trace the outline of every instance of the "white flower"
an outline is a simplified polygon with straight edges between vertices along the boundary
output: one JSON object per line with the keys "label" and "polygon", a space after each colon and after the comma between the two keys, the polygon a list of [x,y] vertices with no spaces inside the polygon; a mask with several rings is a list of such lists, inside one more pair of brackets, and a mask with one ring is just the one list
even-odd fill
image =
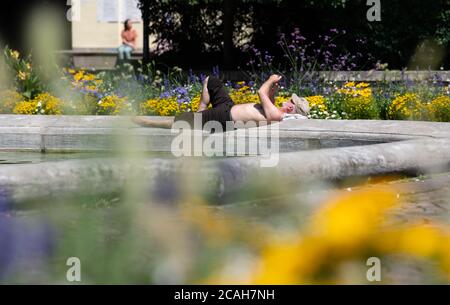
{"label": "white flower", "polygon": [[38,108],[41,108],[42,107],[42,103],[40,100],[37,105]]}
{"label": "white flower", "polygon": [[40,113],[43,114],[45,114],[45,110],[43,109],[41,109]]}

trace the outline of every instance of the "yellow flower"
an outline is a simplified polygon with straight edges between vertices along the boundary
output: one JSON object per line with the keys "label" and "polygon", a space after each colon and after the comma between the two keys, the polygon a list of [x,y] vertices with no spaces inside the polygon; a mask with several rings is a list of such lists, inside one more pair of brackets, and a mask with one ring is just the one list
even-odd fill
{"label": "yellow flower", "polygon": [[378,242],[374,242],[373,248],[380,253],[391,253],[410,256],[421,259],[431,259],[436,260],[439,264],[443,271],[447,273],[449,282],[450,282],[450,235],[449,228],[444,226],[419,224],[406,227],[396,228],[389,230],[384,230],[379,233]]}
{"label": "yellow flower", "polygon": [[258,95],[253,93],[249,90],[250,88],[246,86],[244,86],[244,87],[238,90],[234,90],[230,92],[230,96],[234,102],[236,104],[257,103],[261,102],[260,101]]}
{"label": "yellow flower", "polygon": [[20,55],[20,53],[19,52],[14,50],[15,51],[11,50],[10,53],[11,57],[12,57],[17,60],[19,59]]}
{"label": "yellow flower", "polygon": [[311,97],[306,97],[306,98],[310,105],[312,111],[317,110],[315,111],[320,111],[325,112],[323,111],[328,111],[328,107],[327,109],[325,98],[322,96],[309,96]]}
{"label": "yellow flower", "polygon": [[372,90],[368,83],[360,83],[350,82],[345,84],[342,88],[338,89],[337,92],[340,97],[341,107],[343,112],[347,113],[350,119],[373,119],[378,116],[378,112],[372,94]]}
{"label": "yellow flower", "polygon": [[425,108],[420,99],[418,95],[413,93],[408,93],[401,95],[397,96],[392,102],[388,109],[388,115],[389,119],[404,120],[412,119],[415,120],[423,118]]}
{"label": "yellow flower", "polygon": [[296,284],[309,283],[315,273],[321,268],[322,263],[325,259],[327,250],[327,245],[319,240],[314,238],[296,238],[295,240],[274,243],[263,250],[260,261],[257,267],[254,277],[251,281],[252,284],[260,284],[264,285],[271,284]]}
{"label": "yellow flower", "polygon": [[15,107],[13,111],[16,114],[37,114],[54,115],[58,115],[62,114],[61,106],[63,101],[53,96],[48,93],[41,93],[31,100],[19,102]]}
{"label": "yellow flower", "polygon": [[365,190],[357,192],[345,193],[329,203],[314,216],[310,232],[314,235],[324,236],[329,244],[349,249],[358,245],[370,236],[376,226],[380,224],[388,209],[394,207],[396,203],[396,197],[394,192],[381,189],[374,189],[372,190]]}
{"label": "yellow flower", "polygon": [[179,111],[181,110],[176,98],[170,97],[171,98],[159,99],[151,99],[141,105],[141,112],[144,114],[152,114],[160,116],[173,116],[181,112]]}
{"label": "yellow flower", "polygon": [[248,86],[244,86],[240,88],[239,91],[244,92],[251,90],[250,89],[250,87]]}
{"label": "yellow flower", "polygon": [[91,74],[86,74],[82,79],[85,81],[90,82],[88,81],[93,81],[96,77],[95,75]]}
{"label": "yellow flower", "polygon": [[331,262],[336,268],[340,261],[344,261],[360,254],[376,237],[377,230],[382,224],[388,210],[397,204],[395,193],[388,189],[376,188],[378,189],[368,189],[350,193],[344,193],[326,204],[314,215],[311,222],[305,231],[302,237],[296,237],[280,242],[271,242],[262,252],[260,261],[256,269],[252,283],[263,284],[296,284],[313,282],[323,269]]}
{"label": "yellow flower", "polygon": [[21,71],[19,71],[18,76],[19,79],[23,81],[24,81],[28,78],[29,74],[25,72]]}
{"label": "yellow flower", "polygon": [[370,84],[362,82],[363,83],[358,83],[356,86],[356,88],[366,88],[370,86]]}
{"label": "yellow flower", "polygon": [[442,238],[440,231],[438,229],[431,226],[420,225],[401,230],[398,233],[399,237],[396,243],[396,252],[400,253],[404,253],[410,255],[418,257],[430,257],[436,254],[436,252],[440,250],[440,245]]}
{"label": "yellow flower", "polygon": [[445,122],[450,122],[450,97],[446,96],[440,96],[436,98],[428,105],[428,109],[430,113],[432,118],[436,121]]}
{"label": "yellow flower", "polygon": [[[329,201],[325,202],[314,214],[311,220],[301,231],[299,230],[280,235],[279,231],[261,232],[264,243],[255,248],[256,258],[236,276],[234,269],[230,271],[229,265],[225,264],[218,272],[214,271],[207,284],[227,284],[235,282],[242,284],[312,284],[316,283],[327,284],[342,283],[348,263],[361,262],[361,269],[369,257],[374,256],[381,258],[396,256],[431,260],[450,276],[450,229],[444,226],[434,225],[399,225],[390,221],[391,209],[400,207],[400,200],[392,188],[371,186],[363,189],[350,192],[340,192]],[[191,206],[186,210],[189,222],[196,224],[210,239],[220,236],[217,240],[229,241],[233,234],[229,229],[236,227],[219,219],[207,209],[198,207],[191,211]],[[366,275],[363,269],[362,276]]]}
{"label": "yellow flower", "polygon": [[201,99],[201,96],[199,95],[195,96],[191,101],[191,111],[193,112],[197,112],[199,108]]}
{"label": "yellow flower", "polygon": [[353,82],[349,82],[344,85],[343,88],[337,90],[337,93],[348,96],[355,97],[371,98],[372,94],[372,89],[371,89],[369,84],[367,83],[360,83],[356,84]]}
{"label": "yellow flower", "polygon": [[77,72],[74,76],[74,80],[77,82],[78,82],[83,79],[84,75],[84,72],[82,71]]}
{"label": "yellow flower", "polygon": [[37,105],[38,103],[34,101],[22,101],[17,104],[16,105],[13,111],[14,114],[19,114],[28,115],[37,114]]}
{"label": "yellow flower", "polygon": [[89,85],[91,86],[86,86],[86,90],[92,91],[96,91],[97,89],[97,87],[93,85]]}
{"label": "yellow flower", "polygon": [[98,114],[103,115],[117,115],[122,113],[126,113],[130,111],[127,98],[121,98],[115,95],[111,95],[105,97],[98,102]]}

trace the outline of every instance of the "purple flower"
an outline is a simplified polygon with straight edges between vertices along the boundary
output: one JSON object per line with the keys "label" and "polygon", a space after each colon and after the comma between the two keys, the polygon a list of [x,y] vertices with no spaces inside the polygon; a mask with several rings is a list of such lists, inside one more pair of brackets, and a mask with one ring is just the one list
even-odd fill
{"label": "purple flower", "polygon": [[220,76],[220,73],[219,66],[215,66],[214,65],[213,70],[212,72],[213,76],[218,77]]}
{"label": "purple flower", "polygon": [[12,210],[14,203],[10,192],[6,187],[0,186],[0,218],[2,214],[8,214]]}
{"label": "purple flower", "polygon": [[189,92],[185,89],[187,88],[181,87],[177,87],[175,90],[176,93],[180,95],[187,95],[188,93]]}
{"label": "purple flower", "polygon": [[55,233],[52,227],[45,221],[41,219],[36,220],[24,219],[20,219],[0,216],[0,281],[12,276],[16,276],[29,271],[30,265],[34,268],[42,268],[52,255],[55,248]]}
{"label": "purple flower", "polygon": [[171,97],[171,96],[170,92],[166,91],[166,92],[161,93],[160,98],[162,99],[166,99]]}
{"label": "purple flower", "polygon": [[158,179],[154,179],[156,184],[152,193],[153,200],[158,203],[165,204],[175,204],[180,198],[180,188],[177,179],[173,175],[160,173],[158,176]]}

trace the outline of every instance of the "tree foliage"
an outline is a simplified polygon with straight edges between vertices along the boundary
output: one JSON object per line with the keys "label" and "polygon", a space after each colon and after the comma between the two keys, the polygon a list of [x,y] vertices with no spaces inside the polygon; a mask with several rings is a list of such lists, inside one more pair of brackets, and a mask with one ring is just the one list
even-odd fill
{"label": "tree foliage", "polygon": [[[307,1],[289,0],[140,0],[141,3],[148,1],[150,12],[150,32],[157,37],[158,48],[156,54],[166,53],[165,58],[171,57],[195,65],[209,60],[220,65],[222,58],[220,54],[224,51],[226,32],[224,25],[226,18],[231,18],[232,26],[232,41],[236,54],[242,54],[246,43],[261,49],[266,49],[274,54],[279,51],[276,43],[280,33],[289,33],[295,28],[300,28],[303,34],[309,37],[316,37],[332,28],[346,30],[348,34],[340,43],[347,48],[356,48],[350,42],[356,39],[366,39],[372,54],[383,62],[388,62],[391,67],[401,68],[408,65],[416,49],[423,41],[433,39],[445,49],[447,47],[447,62],[450,37],[448,23],[450,16],[450,2],[445,0],[434,0],[430,1],[412,0],[381,1],[382,22],[369,22],[365,16],[369,7],[366,0],[311,0]],[[223,13],[225,1],[232,1],[233,5],[232,15]],[[242,64],[242,56],[233,56],[235,65]]]}

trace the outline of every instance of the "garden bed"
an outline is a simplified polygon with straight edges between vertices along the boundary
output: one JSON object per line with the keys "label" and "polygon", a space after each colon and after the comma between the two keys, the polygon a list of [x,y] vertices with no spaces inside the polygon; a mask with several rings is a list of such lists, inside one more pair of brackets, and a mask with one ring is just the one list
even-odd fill
{"label": "garden bed", "polygon": [[[46,78],[40,67],[34,68],[30,58],[21,58],[19,52],[5,49],[5,60],[8,65],[9,87],[0,87],[0,113],[8,114],[47,115],[138,115],[172,116],[185,112],[196,112],[199,106],[202,83],[207,75],[196,75],[191,72],[184,72],[180,68],[174,67],[164,72],[157,70],[154,65],[136,68],[128,64],[116,71],[106,71],[95,74],[80,70],[56,68],[45,73],[53,76]],[[279,106],[288,101],[293,93],[306,97],[311,106],[310,118],[335,120],[346,119],[361,119],[450,121],[450,86],[447,72],[434,73],[430,72],[416,72],[416,80],[411,80],[410,74],[415,72],[400,72],[399,81],[383,80],[371,83],[355,81],[362,78],[363,71],[346,72],[334,71],[325,74],[317,71],[286,73],[280,84],[281,88],[275,99],[275,104]],[[268,77],[269,71],[251,74],[252,81],[232,82],[223,80],[231,97],[236,104],[249,103],[259,103],[257,91],[262,82]],[[354,81],[339,79],[355,72]],[[384,71],[369,71],[364,74],[383,75]],[[214,68],[212,75],[220,76],[219,68]]]}

